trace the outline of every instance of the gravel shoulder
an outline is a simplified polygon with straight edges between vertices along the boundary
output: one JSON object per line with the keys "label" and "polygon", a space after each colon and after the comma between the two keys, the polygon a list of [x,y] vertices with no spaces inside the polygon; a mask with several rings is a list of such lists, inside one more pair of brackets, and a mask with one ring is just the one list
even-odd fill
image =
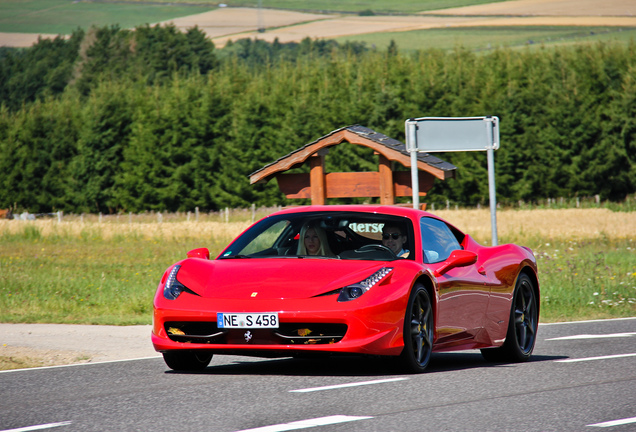
{"label": "gravel shoulder", "polygon": [[47,324],[10,324],[0,323],[0,370],[34,367],[121,360],[161,356],[154,349],[150,341],[151,325],[131,326],[114,326]]}

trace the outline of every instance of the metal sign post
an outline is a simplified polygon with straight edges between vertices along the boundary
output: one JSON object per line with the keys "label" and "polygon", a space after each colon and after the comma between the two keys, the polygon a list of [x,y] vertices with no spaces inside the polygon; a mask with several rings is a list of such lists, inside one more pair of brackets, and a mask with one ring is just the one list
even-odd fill
{"label": "metal sign post", "polygon": [[491,215],[492,245],[498,245],[496,217],[496,201],[494,163],[494,150],[499,149],[499,118],[494,116],[484,117],[425,117],[408,119],[405,123],[406,147],[411,156],[411,166],[413,197],[414,208],[419,208],[419,185],[417,165],[417,152],[481,151],[487,151],[489,190],[489,195]]}

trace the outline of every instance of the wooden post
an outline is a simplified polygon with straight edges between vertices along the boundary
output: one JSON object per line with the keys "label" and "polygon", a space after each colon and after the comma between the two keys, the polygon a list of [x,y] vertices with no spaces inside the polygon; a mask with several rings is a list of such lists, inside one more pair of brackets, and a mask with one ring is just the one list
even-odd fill
{"label": "wooden post", "polygon": [[324,155],[320,154],[315,155],[310,158],[310,176],[311,198],[312,205],[324,205],[326,200],[325,176],[324,167]]}
{"label": "wooden post", "polygon": [[393,173],[391,167],[391,163],[383,154],[378,154],[379,156],[380,192],[380,203],[383,205],[393,205],[395,201],[395,195],[393,179]]}

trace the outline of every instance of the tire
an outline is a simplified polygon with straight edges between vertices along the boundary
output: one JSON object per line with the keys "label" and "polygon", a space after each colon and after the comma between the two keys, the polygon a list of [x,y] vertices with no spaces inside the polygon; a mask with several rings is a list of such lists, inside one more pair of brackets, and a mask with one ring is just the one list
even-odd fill
{"label": "tire", "polygon": [[482,355],[487,361],[500,362],[523,362],[529,359],[533,351],[536,340],[536,336],[538,327],[538,309],[536,293],[534,286],[530,278],[525,274],[521,274],[516,283],[505,342],[501,347],[481,350]]}
{"label": "tire", "polygon": [[197,371],[205,369],[209,364],[212,358],[213,354],[211,353],[191,351],[171,351],[163,353],[164,360],[168,367],[176,371]]}
{"label": "tire", "polygon": [[405,314],[403,334],[404,342],[404,348],[400,356],[400,362],[403,369],[409,373],[423,373],[429,363],[432,351],[434,332],[433,309],[429,294],[422,284],[416,284],[411,293]]}

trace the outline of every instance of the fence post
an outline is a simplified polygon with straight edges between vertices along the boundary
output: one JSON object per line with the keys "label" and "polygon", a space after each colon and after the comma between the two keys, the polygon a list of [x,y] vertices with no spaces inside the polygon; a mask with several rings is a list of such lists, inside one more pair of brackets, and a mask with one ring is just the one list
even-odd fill
{"label": "fence post", "polygon": [[99,212],[98,223],[101,224],[102,222],[102,214],[103,213]]}
{"label": "fence post", "polygon": [[252,203],[251,208],[251,222],[254,223],[255,221],[255,205],[256,204]]}
{"label": "fence post", "polygon": [[62,221],[63,211],[58,211],[57,213],[57,217],[58,223],[61,223]]}
{"label": "fence post", "polygon": [[157,219],[158,223],[162,223],[162,214],[163,213],[159,212],[157,214]]}
{"label": "fence post", "polygon": [[199,207],[195,207],[195,219],[197,223],[199,220]]}

